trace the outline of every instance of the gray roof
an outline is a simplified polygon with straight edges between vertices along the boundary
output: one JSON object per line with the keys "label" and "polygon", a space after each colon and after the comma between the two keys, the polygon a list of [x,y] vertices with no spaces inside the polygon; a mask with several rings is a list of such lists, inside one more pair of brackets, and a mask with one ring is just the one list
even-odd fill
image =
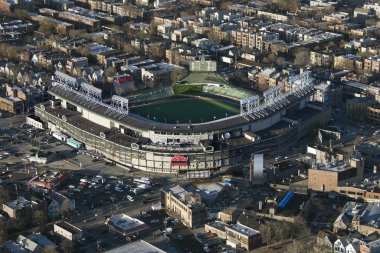
{"label": "gray roof", "polygon": [[57,201],[60,205],[66,201],[66,200],[70,200],[67,197],[57,192],[53,191],[52,191],[50,196],[51,200],[53,200]]}
{"label": "gray roof", "polygon": [[28,253],[28,251],[24,249],[18,244],[12,241],[9,240],[7,241],[3,244],[2,248],[9,251],[9,252],[16,253]]}
{"label": "gray roof", "polygon": [[163,251],[156,247],[146,242],[146,241],[141,240],[139,241],[138,241],[131,243],[125,245],[111,250],[106,251],[103,253],[165,253],[165,251]]}
{"label": "gray roof", "polygon": [[30,252],[37,253],[42,253],[43,250],[38,244],[31,240],[21,235],[20,234],[16,240],[17,243],[22,246],[22,247]]}
{"label": "gray roof", "polygon": [[30,235],[27,237],[39,245],[43,248],[57,248],[57,245],[46,237],[45,236],[38,233],[34,233]]}

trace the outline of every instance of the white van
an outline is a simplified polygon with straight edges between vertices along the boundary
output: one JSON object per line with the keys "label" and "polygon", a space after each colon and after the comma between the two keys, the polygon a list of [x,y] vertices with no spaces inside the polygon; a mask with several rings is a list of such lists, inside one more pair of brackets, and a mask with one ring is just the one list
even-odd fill
{"label": "white van", "polygon": [[128,195],[127,194],[127,199],[132,202],[134,201],[134,198],[132,196]]}

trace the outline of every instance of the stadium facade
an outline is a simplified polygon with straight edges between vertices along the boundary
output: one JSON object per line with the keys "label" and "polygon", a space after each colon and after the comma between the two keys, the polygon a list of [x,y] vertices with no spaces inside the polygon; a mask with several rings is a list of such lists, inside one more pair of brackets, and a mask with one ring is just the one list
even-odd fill
{"label": "stadium facade", "polygon": [[110,105],[102,102],[96,91],[78,83],[73,78],[60,74],[49,90],[52,100],[35,106],[35,114],[47,123],[52,132],[60,131],[85,144],[86,148],[101,153],[107,158],[123,165],[147,171],[163,173],[174,173],[198,170],[206,170],[213,171],[239,164],[256,152],[281,152],[293,146],[314,128],[329,122],[331,110],[323,104],[311,101],[314,86],[306,85],[308,79],[300,79],[294,80],[294,87],[298,85],[304,87],[284,94],[269,92],[265,96],[265,100],[254,97],[241,100],[242,110],[241,114],[208,122],[196,124],[169,124],[158,122],[129,113],[126,100],[120,99]]}

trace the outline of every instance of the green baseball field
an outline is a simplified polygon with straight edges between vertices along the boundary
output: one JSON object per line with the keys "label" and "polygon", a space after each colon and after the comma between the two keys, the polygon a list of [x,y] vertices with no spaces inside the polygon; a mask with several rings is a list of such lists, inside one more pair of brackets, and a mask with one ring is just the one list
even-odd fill
{"label": "green baseball field", "polygon": [[240,113],[240,105],[236,102],[228,100],[222,99],[210,98],[198,96],[192,97],[183,97],[166,100],[130,108],[131,112],[156,121],[166,123],[176,123],[177,121],[180,123],[200,123],[210,121],[215,119],[219,119],[238,114]]}

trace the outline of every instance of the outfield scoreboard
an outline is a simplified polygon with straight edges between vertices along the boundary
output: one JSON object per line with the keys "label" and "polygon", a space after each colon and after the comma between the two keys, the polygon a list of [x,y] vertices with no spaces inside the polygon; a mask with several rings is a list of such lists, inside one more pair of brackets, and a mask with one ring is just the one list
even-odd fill
{"label": "outfield scoreboard", "polygon": [[190,64],[190,71],[208,72],[215,72],[217,69],[217,65],[216,61],[206,60],[203,57],[203,59],[195,61],[192,61]]}

